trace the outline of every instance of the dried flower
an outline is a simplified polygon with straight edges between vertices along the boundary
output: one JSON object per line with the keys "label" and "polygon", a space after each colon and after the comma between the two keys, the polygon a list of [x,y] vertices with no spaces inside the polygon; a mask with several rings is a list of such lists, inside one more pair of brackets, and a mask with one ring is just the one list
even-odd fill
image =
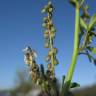
{"label": "dried flower", "polygon": [[24,54],[24,60],[26,64],[32,64],[32,63],[37,56],[37,54],[35,50],[31,49],[31,47],[27,46],[29,47],[27,47],[23,50]]}

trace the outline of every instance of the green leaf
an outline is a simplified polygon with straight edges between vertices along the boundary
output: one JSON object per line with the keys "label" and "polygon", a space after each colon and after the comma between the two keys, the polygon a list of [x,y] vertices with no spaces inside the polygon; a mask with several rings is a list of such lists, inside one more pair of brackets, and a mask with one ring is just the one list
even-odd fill
{"label": "green leaf", "polygon": [[72,84],[71,82],[70,88],[79,87],[80,87],[80,84],[79,84],[75,82],[73,82]]}
{"label": "green leaf", "polygon": [[96,54],[96,48],[94,47],[88,47],[87,49],[94,54]]}
{"label": "green leaf", "polygon": [[96,59],[94,59],[94,63],[96,66]]}
{"label": "green leaf", "polygon": [[93,58],[87,51],[87,55],[90,62],[92,62]]}
{"label": "green leaf", "polygon": [[96,54],[96,48],[95,47],[91,47],[93,48],[90,48],[90,51],[94,54]]}
{"label": "green leaf", "polygon": [[64,86],[65,77],[63,74],[62,79],[62,90]]}
{"label": "green leaf", "polygon": [[96,33],[91,31],[90,34],[91,35],[96,37]]}
{"label": "green leaf", "polygon": [[96,14],[94,14],[91,18],[90,22],[89,23],[88,30],[91,30],[94,26],[96,23]]}
{"label": "green leaf", "polygon": [[84,20],[81,18],[80,19],[80,23],[81,27],[83,27],[86,31],[88,27]]}

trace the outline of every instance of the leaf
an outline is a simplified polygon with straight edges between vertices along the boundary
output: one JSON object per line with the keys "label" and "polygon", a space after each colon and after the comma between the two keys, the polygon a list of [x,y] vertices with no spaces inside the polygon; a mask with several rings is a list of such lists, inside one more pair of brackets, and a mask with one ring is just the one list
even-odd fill
{"label": "leaf", "polygon": [[79,87],[80,87],[80,84],[79,84],[75,82],[73,82],[72,84],[71,82],[70,88]]}
{"label": "leaf", "polygon": [[91,18],[90,22],[89,23],[88,30],[91,30],[94,26],[96,23],[96,14],[94,14]]}
{"label": "leaf", "polygon": [[94,63],[96,67],[96,59],[94,59]]}
{"label": "leaf", "polygon": [[87,47],[88,50],[94,54],[96,54],[96,48],[94,47]]}
{"label": "leaf", "polygon": [[62,90],[64,86],[65,77],[63,74],[62,79]]}
{"label": "leaf", "polygon": [[96,48],[93,47],[91,50],[92,53],[95,54],[96,54]]}
{"label": "leaf", "polygon": [[92,62],[93,58],[89,53],[87,55],[90,62]]}
{"label": "leaf", "polygon": [[91,31],[90,33],[94,36],[96,37],[96,33],[95,33]]}
{"label": "leaf", "polygon": [[83,27],[86,31],[87,29],[88,28],[86,23],[85,22],[81,17],[80,19],[80,23],[81,27]]}

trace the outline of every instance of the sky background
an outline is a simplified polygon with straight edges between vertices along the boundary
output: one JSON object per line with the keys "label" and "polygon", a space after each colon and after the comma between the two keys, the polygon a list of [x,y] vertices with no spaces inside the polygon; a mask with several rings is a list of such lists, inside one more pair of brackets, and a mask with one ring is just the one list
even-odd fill
{"label": "sky background", "polygon": [[[26,70],[26,65],[24,64],[23,55],[22,49],[29,45],[38,52],[38,56],[37,60],[38,64],[39,64],[43,63],[46,68],[46,64],[44,60],[44,59],[47,54],[48,50],[44,48],[44,42],[43,33],[44,29],[42,27],[43,20],[42,20],[44,16],[45,15],[41,14],[41,9],[42,9],[44,5],[46,5],[48,0],[0,0],[0,89],[9,88],[14,86],[16,75],[17,70]],[[55,26],[57,30],[55,42],[55,46],[58,48],[59,52],[57,56],[60,64],[56,67],[56,73],[57,77],[61,80],[61,75],[66,74],[70,63],[71,63],[71,60],[73,48],[74,26],[75,11],[74,7],[69,4],[68,0],[52,0],[53,4],[54,4],[55,10],[53,19]],[[85,86],[90,85],[96,83],[96,66],[93,64],[89,62],[88,58],[85,57],[87,56],[79,56],[74,74],[73,81],[78,82],[82,85],[80,86]],[[88,2],[86,2],[90,7],[90,11],[91,15],[96,12],[96,0],[84,0]]]}

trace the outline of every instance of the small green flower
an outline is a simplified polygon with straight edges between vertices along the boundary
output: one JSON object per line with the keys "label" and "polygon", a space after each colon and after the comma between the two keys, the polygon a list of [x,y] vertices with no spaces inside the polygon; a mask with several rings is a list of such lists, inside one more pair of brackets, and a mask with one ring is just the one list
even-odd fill
{"label": "small green flower", "polygon": [[48,63],[51,59],[50,55],[48,55],[45,60],[46,60]]}
{"label": "small green flower", "polygon": [[59,62],[55,57],[54,61],[54,65],[60,64],[59,63]]}
{"label": "small green flower", "polygon": [[49,38],[49,32],[47,30],[44,34],[44,38],[47,39]]}
{"label": "small green flower", "polygon": [[45,48],[49,48],[49,43],[45,43]]}
{"label": "small green flower", "polygon": [[52,64],[50,62],[47,67],[48,67],[48,70],[51,70],[52,68]]}
{"label": "small green flower", "polygon": [[52,49],[54,54],[57,54],[58,52],[57,48],[53,47],[55,48]]}
{"label": "small green flower", "polygon": [[50,50],[48,54],[50,56],[53,54],[53,50]]}
{"label": "small green flower", "polygon": [[42,27],[46,27],[45,28],[48,26],[46,25],[48,24],[44,23],[43,22]]}
{"label": "small green flower", "polygon": [[29,47],[27,47],[23,50],[24,54],[24,59],[25,63],[30,65],[30,63],[31,65],[33,61],[37,56],[37,54],[35,50],[31,49],[31,47],[27,46]]}
{"label": "small green flower", "polygon": [[51,38],[55,38],[55,33],[53,32],[50,33]]}
{"label": "small green flower", "polygon": [[56,32],[56,29],[53,27],[51,27],[51,32]]}

